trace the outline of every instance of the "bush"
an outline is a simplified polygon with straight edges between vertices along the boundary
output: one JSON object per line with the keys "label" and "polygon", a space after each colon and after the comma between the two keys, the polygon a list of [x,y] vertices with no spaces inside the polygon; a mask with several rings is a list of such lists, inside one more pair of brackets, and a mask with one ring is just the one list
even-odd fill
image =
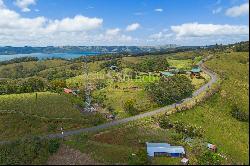
{"label": "bush", "polygon": [[177,122],[171,122],[168,118],[168,117],[164,115],[165,116],[161,116],[158,120],[159,126],[164,129],[169,129],[174,128],[178,134],[179,133],[184,134],[189,137],[202,137],[203,135],[203,130],[199,127],[194,126],[186,124],[185,123],[176,121]]}
{"label": "bush", "polygon": [[130,99],[125,102],[123,108],[124,106],[124,111],[131,115],[135,115],[139,113],[139,110],[136,108],[135,108],[134,104],[135,106],[135,100],[131,99]]}
{"label": "bush", "polygon": [[164,129],[169,129],[173,128],[173,125],[167,116],[162,116],[160,117],[158,122],[160,127]]}
{"label": "bush", "polygon": [[249,115],[243,111],[242,111],[236,104],[232,106],[231,115],[238,120],[244,122],[248,122],[249,120]]}
{"label": "bush", "polygon": [[52,154],[57,152],[60,146],[60,141],[57,139],[51,139],[53,140],[49,140],[48,147],[49,153]]}
{"label": "bush", "polygon": [[205,151],[202,155],[198,157],[198,165],[221,165],[222,159],[222,157],[221,157],[217,154],[207,150],[208,151]]}
{"label": "bush", "polygon": [[48,145],[46,141],[39,138],[26,138],[28,139],[16,141],[12,143],[8,144],[1,144],[0,147],[0,165],[20,165],[45,164],[49,156]]}
{"label": "bush", "polygon": [[97,114],[91,115],[89,117],[90,123],[94,125],[95,126],[102,124],[105,122],[106,122],[106,118],[101,114],[99,113],[95,113]]}
{"label": "bush", "polygon": [[129,156],[129,162],[128,160],[129,165],[147,165],[151,162],[150,161],[148,158],[147,153],[144,149],[139,149],[141,150],[137,150],[139,151],[134,155]]}

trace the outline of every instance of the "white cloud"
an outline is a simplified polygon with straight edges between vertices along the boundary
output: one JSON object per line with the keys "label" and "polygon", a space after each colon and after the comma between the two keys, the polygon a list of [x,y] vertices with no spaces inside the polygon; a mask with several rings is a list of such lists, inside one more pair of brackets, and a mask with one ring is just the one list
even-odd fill
{"label": "white cloud", "polygon": [[[72,18],[64,18],[60,20],[54,20],[43,17],[44,16],[31,18],[23,17],[16,12],[5,7],[4,3],[0,0],[0,44],[3,45],[49,45],[62,43],[69,44],[73,44],[74,40],[78,40],[83,41],[88,39],[91,40],[90,36],[85,32],[90,31],[98,30],[102,25],[104,19],[98,18],[92,18],[80,15],[78,15]],[[79,38],[80,35],[83,38]]]}
{"label": "white cloud", "polygon": [[211,12],[214,14],[217,14],[221,12],[222,11],[222,7],[219,7],[215,9]]}
{"label": "white cloud", "polygon": [[172,37],[174,35],[171,33],[165,33],[167,32],[163,30],[162,32],[156,33],[149,36],[149,38],[158,40],[165,39]]}
{"label": "white cloud", "polygon": [[224,24],[226,25],[212,24],[207,24],[191,23],[188,23],[184,24],[175,26],[171,26],[171,30],[175,33],[177,37],[195,37],[214,36],[223,36],[242,35],[249,35],[249,26],[243,25],[232,25]]}
{"label": "white cloud", "polygon": [[36,4],[36,0],[17,0],[13,3],[18,7],[24,12],[29,12],[30,11],[29,6],[31,5],[35,5]]}
{"label": "white cloud", "polygon": [[129,24],[126,28],[126,31],[134,31],[138,29],[139,27],[140,29],[140,24],[138,23],[134,23],[130,25]]}
{"label": "white cloud", "polygon": [[156,12],[163,12],[164,10],[160,8],[155,9]]}
{"label": "white cloud", "polygon": [[61,31],[68,32],[83,31],[95,29],[101,26],[103,21],[102,19],[98,18],[91,18],[80,15],[78,15],[73,18],[65,18],[61,20],[55,20],[49,21],[49,23],[46,29],[46,30],[53,31]]}
{"label": "white cloud", "polygon": [[245,15],[249,14],[249,4],[248,2],[239,6],[235,6],[231,8],[227,9],[225,14],[228,16],[232,17],[236,17]]}
{"label": "white cloud", "polygon": [[3,0],[0,0],[0,9],[3,8],[5,8],[5,6],[3,2]]}
{"label": "white cloud", "polygon": [[120,30],[119,28],[114,28],[116,29],[108,29],[106,32],[107,35],[113,35],[111,36],[119,34]]}
{"label": "white cloud", "polygon": [[5,45],[22,46],[26,45],[37,46],[42,46],[53,45],[57,46],[64,45],[129,45],[134,42],[136,42],[136,39],[130,36],[122,34],[120,28],[109,29],[105,31],[101,28],[103,23],[103,19],[99,18],[92,18],[80,15],[71,18],[55,19],[53,20],[42,16],[40,17],[29,18],[21,16],[20,14],[14,11],[7,8],[4,4],[2,0],[0,0],[0,45],[5,46]]}

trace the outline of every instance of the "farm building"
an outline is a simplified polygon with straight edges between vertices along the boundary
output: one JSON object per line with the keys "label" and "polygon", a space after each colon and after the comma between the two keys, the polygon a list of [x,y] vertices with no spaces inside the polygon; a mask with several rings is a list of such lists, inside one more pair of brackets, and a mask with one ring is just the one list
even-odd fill
{"label": "farm building", "polygon": [[160,76],[169,77],[174,76],[174,74],[170,72],[160,72]]}
{"label": "farm building", "polygon": [[64,88],[64,92],[68,94],[69,94],[73,92],[73,90],[66,88]]}
{"label": "farm building", "polygon": [[147,144],[147,150],[148,156],[153,157],[157,156],[161,156],[178,157],[183,157],[185,155],[185,151],[183,147],[181,146],[171,146],[170,144],[164,143],[148,143],[147,141],[146,146]]}
{"label": "farm building", "polygon": [[190,76],[193,77],[199,77],[201,72],[201,69],[198,67],[194,67],[196,68],[192,68]]}
{"label": "farm building", "polygon": [[64,88],[64,92],[68,94],[72,93],[73,95],[77,95],[79,92],[79,90],[74,90],[66,88]]}

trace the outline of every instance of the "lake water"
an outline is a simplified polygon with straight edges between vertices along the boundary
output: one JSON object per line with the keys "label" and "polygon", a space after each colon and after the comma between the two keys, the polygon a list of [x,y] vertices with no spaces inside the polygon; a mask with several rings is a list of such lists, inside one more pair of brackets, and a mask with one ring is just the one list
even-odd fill
{"label": "lake water", "polygon": [[81,56],[84,56],[97,55],[101,53],[86,52],[81,54],[67,53],[54,53],[50,54],[40,53],[24,54],[5,55],[0,55],[0,61],[11,60],[9,59],[24,57],[28,57],[26,56],[32,57],[36,57],[40,59],[40,60],[48,58],[63,58],[68,59],[77,58]]}

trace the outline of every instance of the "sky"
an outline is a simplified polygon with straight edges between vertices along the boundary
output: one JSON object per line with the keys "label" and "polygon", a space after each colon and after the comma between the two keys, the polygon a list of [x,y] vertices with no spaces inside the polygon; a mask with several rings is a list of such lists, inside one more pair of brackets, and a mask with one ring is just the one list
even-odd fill
{"label": "sky", "polygon": [[0,46],[68,46],[113,45],[129,45],[148,46],[172,44],[183,45],[187,46],[196,45],[226,44],[249,40],[249,0],[52,0],[0,0]]}

